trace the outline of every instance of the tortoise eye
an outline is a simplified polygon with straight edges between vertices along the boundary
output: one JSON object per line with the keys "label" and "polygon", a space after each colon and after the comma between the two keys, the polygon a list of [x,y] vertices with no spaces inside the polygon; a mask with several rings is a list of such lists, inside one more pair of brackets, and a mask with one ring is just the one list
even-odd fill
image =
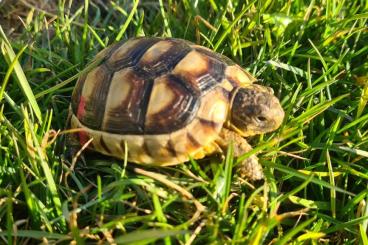
{"label": "tortoise eye", "polygon": [[262,116],[258,116],[257,118],[256,116],[256,120],[259,122],[263,122],[267,121],[267,118]]}

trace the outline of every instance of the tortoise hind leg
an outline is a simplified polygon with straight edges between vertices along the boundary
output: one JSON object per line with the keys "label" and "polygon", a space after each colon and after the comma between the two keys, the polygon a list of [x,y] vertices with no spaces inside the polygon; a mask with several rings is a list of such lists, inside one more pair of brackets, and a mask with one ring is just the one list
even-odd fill
{"label": "tortoise hind leg", "polygon": [[[223,128],[216,142],[219,146],[225,150],[229,147],[229,143],[233,142],[234,154],[235,157],[238,157],[253,149],[246,140],[242,137],[236,133],[230,130]],[[244,160],[240,163],[238,168],[240,176],[252,181],[260,180],[264,178],[262,167],[258,162],[258,158],[254,155],[253,155],[248,158]]]}

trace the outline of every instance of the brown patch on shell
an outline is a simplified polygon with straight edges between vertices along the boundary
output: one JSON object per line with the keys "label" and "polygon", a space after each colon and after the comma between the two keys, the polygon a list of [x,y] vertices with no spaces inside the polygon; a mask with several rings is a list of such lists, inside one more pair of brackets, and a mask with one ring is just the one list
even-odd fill
{"label": "brown patch on shell", "polygon": [[153,134],[156,133],[165,133],[172,132],[185,126],[193,119],[198,109],[198,95],[193,90],[193,89],[187,86],[186,82],[172,75],[166,75],[168,76],[163,76],[155,80],[152,90],[146,116],[145,125],[145,133]]}
{"label": "brown patch on shell", "polygon": [[151,46],[160,41],[160,39],[156,38],[137,38],[135,39],[131,39],[124,43],[113,52],[110,57],[106,62],[109,68],[113,70],[118,70],[136,65],[141,58]]}
{"label": "brown patch on shell", "polygon": [[221,83],[224,76],[225,67],[224,63],[218,60],[212,59],[196,51],[192,51],[184,57],[178,64],[173,71],[173,74],[177,75],[181,77],[198,89],[203,94],[205,94]]}

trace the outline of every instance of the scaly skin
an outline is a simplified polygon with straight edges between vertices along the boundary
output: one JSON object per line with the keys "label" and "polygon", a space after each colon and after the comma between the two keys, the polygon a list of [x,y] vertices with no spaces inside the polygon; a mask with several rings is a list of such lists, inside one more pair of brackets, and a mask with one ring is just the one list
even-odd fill
{"label": "scaly skin", "polygon": [[[225,128],[223,128],[216,142],[225,152],[230,145],[233,144],[233,151],[234,157],[238,157],[251,150],[252,148],[245,139],[235,132]],[[239,164],[238,170],[241,177],[245,178],[251,181],[261,180],[264,177],[262,167],[258,161],[258,159],[254,154]]]}

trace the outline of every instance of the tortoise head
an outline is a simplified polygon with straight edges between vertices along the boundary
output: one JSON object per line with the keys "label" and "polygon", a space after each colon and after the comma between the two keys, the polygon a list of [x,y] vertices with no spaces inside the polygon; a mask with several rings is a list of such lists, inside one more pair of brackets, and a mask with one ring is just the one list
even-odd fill
{"label": "tortoise head", "polygon": [[276,95],[275,97],[271,88],[255,84],[253,84],[246,87],[239,87],[234,89],[232,93],[231,113],[230,122],[231,126],[243,136],[249,136],[269,132],[278,128],[281,124],[285,114]]}

